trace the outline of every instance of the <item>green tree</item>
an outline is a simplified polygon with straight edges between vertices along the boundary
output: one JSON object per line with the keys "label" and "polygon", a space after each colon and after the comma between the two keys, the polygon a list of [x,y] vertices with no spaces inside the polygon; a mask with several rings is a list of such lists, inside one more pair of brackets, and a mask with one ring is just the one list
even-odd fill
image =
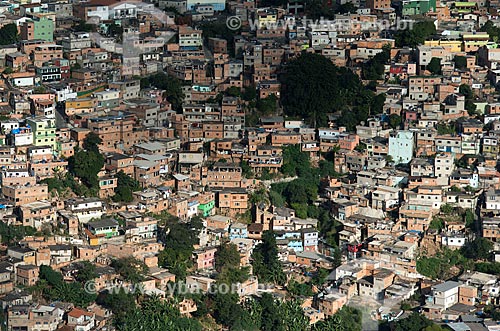
{"label": "green tree", "polygon": [[445,225],[443,219],[440,218],[435,216],[431,221],[429,227],[429,229],[434,229],[439,231],[437,232],[441,232]]}
{"label": "green tree", "polygon": [[469,85],[465,84],[461,84],[459,87],[459,93],[465,96],[465,108],[468,112],[470,116],[472,116],[476,114],[476,110],[477,106],[474,102],[474,93]]}
{"label": "green tree", "polygon": [[313,296],[314,293],[313,293],[311,285],[306,283],[300,283],[294,280],[292,280],[288,283],[287,288],[288,292],[293,295],[298,296]]}
{"label": "green tree", "polygon": [[38,85],[40,86],[36,86],[33,90],[33,93],[36,94],[42,94],[47,92],[47,90],[45,86],[42,85]]}
{"label": "green tree", "polygon": [[385,103],[386,99],[386,95],[385,93],[382,93],[375,95],[372,100],[371,107],[371,114],[381,114],[383,111],[383,107]]}
{"label": "green tree", "polygon": [[33,236],[37,232],[35,228],[28,226],[24,226],[8,224],[5,222],[0,222],[0,236],[2,244],[13,244],[22,240],[26,236]]}
{"label": "green tree", "polygon": [[184,330],[191,331],[202,331],[202,326],[197,320],[181,316],[179,309],[172,303],[167,301],[162,301],[154,296],[141,303],[141,305],[130,311],[122,320],[115,324],[118,331],[134,331],[138,330],[151,331],[167,330],[178,331]]}
{"label": "green tree", "polygon": [[474,230],[475,228],[475,215],[473,211],[471,209],[467,209],[464,214],[464,218],[465,224],[468,229]]}
{"label": "green tree", "polygon": [[232,326],[243,314],[243,308],[238,304],[239,298],[236,293],[231,293],[225,294],[218,292],[213,296],[213,316],[217,322],[223,325],[228,326]]}
{"label": "green tree", "polygon": [[278,250],[276,244],[276,240],[274,232],[270,231],[264,231],[262,238],[262,243],[258,244],[255,248],[252,255],[252,263],[254,274],[258,276],[261,282],[269,282],[283,284],[285,280],[285,276],[278,258]]}
{"label": "green tree", "polygon": [[362,331],[362,314],[360,310],[347,306],[342,307],[338,312],[322,321],[320,321],[312,326],[312,331],[321,331],[325,330],[336,331]]}
{"label": "green tree", "polygon": [[441,59],[439,58],[433,57],[427,66],[427,70],[428,70],[434,75],[441,75]]}
{"label": "green tree", "polygon": [[19,39],[17,26],[13,23],[9,23],[0,28],[0,45],[8,45],[17,43]]}
{"label": "green tree", "polygon": [[448,279],[453,275],[451,270],[453,266],[462,269],[471,268],[471,261],[466,259],[459,251],[453,251],[446,248],[432,256],[423,255],[418,258],[416,267],[418,272],[423,275],[435,279],[440,279],[444,280]]}
{"label": "green tree", "polygon": [[500,34],[500,30],[492,21],[488,20],[480,29],[481,32],[487,32],[489,36],[491,41],[496,42],[498,41]]}
{"label": "green tree", "polygon": [[182,86],[180,81],[175,77],[161,72],[141,79],[141,88],[154,87],[160,89],[165,90],[164,96],[172,105],[172,109],[177,110],[177,111],[182,109],[182,104],[184,97],[182,90]]}
{"label": "green tree", "polygon": [[391,47],[388,45],[383,47],[382,52],[378,53],[371,59],[364,64],[363,69],[363,75],[364,79],[371,80],[377,80],[381,79],[383,75],[385,70],[385,66],[390,58],[390,53]]}
{"label": "green tree", "polygon": [[453,206],[447,203],[446,203],[442,205],[441,204],[440,210],[442,214],[448,215],[452,214],[454,210]]}
{"label": "green tree", "polygon": [[312,278],[312,283],[315,285],[322,285],[326,280],[330,272],[329,270],[322,268],[318,268],[314,274]]}
{"label": "green tree", "polygon": [[118,259],[112,261],[111,265],[125,280],[135,284],[140,282],[144,280],[147,273],[148,273],[149,269],[145,263],[133,257],[127,257]]}
{"label": "green tree", "polygon": [[463,70],[467,68],[467,59],[465,56],[455,55],[454,59],[455,67],[458,69]]}
{"label": "green tree", "polygon": [[96,133],[92,132],[89,132],[84,139],[83,144],[83,148],[87,151],[91,151],[95,153],[99,153],[99,145],[102,144],[102,140]]}
{"label": "green tree", "polygon": [[259,99],[257,102],[256,106],[257,110],[261,116],[271,115],[275,113],[276,113],[277,105],[277,99],[275,95],[271,94],[265,98]]}
{"label": "green tree", "polygon": [[133,313],[136,308],[136,301],[133,293],[126,291],[122,288],[120,288],[116,291],[110,292],[106,291],[99,293],[96,299],[96,303],[106,308],[111,310],[114,316],[114,324],[118,327],[122,327],[125,322],[126,318]]}
{"label": "green tree", "polygon": [[310,159],[309,154],[301,151],[300,145],[296,144],[283,147],[282,156],[283,154],[283,165],[281,169],[282,173],[286,176],[303,176],[310,173],[311,169]]}
{"label": "green tree", "polygon": [[226,88],[225,94],[229,96],[236,97],[240,97],[241,95],[241,90],[240,88],[235,86],[232,86],[227,89]]}
{"label": "green tree", "polygon": [[100,171],[104,165],[104,157],[100,154],[93,151],[77,150],[75,154],[68,159],[68,168],[71,173],[79,178],[85,186],[94,191],[94,195],[98,191],[99,185],[97,176]]}
{"label": "green tree", "polygon": [[[356,97],[363,88],[359,79],[353,72],[346,68],[338,68],[328,59],[323,56],[311,53],[304,53],[287,64],[286,73],[280,77],[282,88],[281,99],[286,115],[293,117],[303,118],[314,126],[322,126],[327,124],[327,113],[338,111],[354,114],[354,122],[365,120],[368,115],[368,106],[362,115],[356,103],[364,99]],[[349,106],[355,107],[349,110]]]}
{"label": "green tree", "polygon": [[333,314],[335,315],[330,316],[323,320],[319,321],[312,326],[312,331],[321,331],[325,330],[334,331],[344,331],[345,329],[343,322],[338,314]]}
{"label": "green tree", "polygon": [[249,161],[243,160],[240,165],[240,166],[242,170],[242,175],[246,178],[248,179],[253,177],[254,175],[252,169],[248,163],[248,162]]}
{"label": "green tree", "polygon": [[122,170],[116,174],[117,180],[117,186],[115,189],[115,194],[112,199],[116,202],[129,202],[133,201],[133,192],[140,190],[140,183],[122,171]]}
{"label": "green tree", "polygon": [[280,330],[283,318],[283,317],[279,315],[278,308],[272,296],[268,293],[264,293],[261,298],[259,302],[261,309],[261,330],[265,330],[269,331],[276,330]]}
{"label": "green tree", "polygon": [[400,116],[396,114],[391,114],[389,117],[389,124],[391,128],[396,129],[400,127],[401,125],[402,120],[401,116]]}
{"label": "green tree", "polygon": [[474,95],[472,90],[470,86],[466,84],[461,84],[459,87],[459,93],[463,95],[464,95],[465,99],[473,99]]}
{"label": "green tree", "polygon": [[285,204],[285,200],[283,196],[279,193],[275,191],[271,190],[269,192],[269,196],[271,204],[276,207],[283,207]]}
{"label": "green tree", "polygon": [[395,35],[395,43],[397,47],[401,47],[408,46],[414,48],[419,45],[423,44],[425,40],[436,33],[436,28],[433,21],[424,21],[418,22],[410,29],[398,30]]}
{"label": "green tree", "polygon": [[186,276],[187,269],[192,265],[191,257],[194,249],[193,246],[199,242],[198,236],[201,229],[198,218],[192,218],[190,223],[181,223],[176,220],[174,220],[167,225],[168,229],[168,233],[165,238],[165,249],[160,253],[158,259],[160,267],[161,266],[169,268],[170,272],[174,273],[179,280],[183,280]]}
{"label": "green tree", "polygon": [[481,237],[479,237],[474,240],[468,243],[462,247],[461,251],[464,256],[475,260],[480,259],[486,259],[489,257],[490,253],[493,249],[493,243],[488,239]]}
{"label": "green tree", "polygon": [[420,331],[428,327],[433,325],[433,322],[429,320],[421,314],[414,312],[406,318],[400,319],[395,321],[392,326],[391,329],[395,331]]}
{"label": "green tree", "polygon": [[279,316],[283,317],[284,330],[297,331],[301,331],[306,330],[309,326],[309,318],[305,316],[300,301],[296,300],[290,300],[284,302],[279,305]]}
{"label": "green tree", "polygon": [[95,279],[97,276],[96,269],[95,265],[91,263],[88,261],[84,261],[80,263],[78,267],[78,271],[75,277],[77,281],[84,283],[91,280]]}
{"label": "green tree", "polygon": [[95,30],[95,25],[89,24],[84,21],[80,21],[74,28],[76,32],[91,32]]}
{"label": "green tree", "polygon": [[231,243],[223,243],[219,248],[216,253],[215,258],[215,267],[218,272],[221,272],[225,268],[235,268],[239,267],[240,263],[240,255],[236,245]]}
{"label": "green tree", "polygon": [[108,26],[107,33],[108,36],[111,37],[117,38],[119,40],[123,39],[122,38],[123,32],[123,28],[120,26],[114,23],[113,23]]}
{"label": "green tree", "polygon": [[241,96],[243,100],[247,101],[251,101],[256,99],[257,97],[257,91],[254,85],[245,88]]}
{"label": "green tree", "polygon": [[456,129],[454,125],[450,125],[443,123],[438,123],[436,127],[438,134],[441,135],[454,134],[456,133]]}
{"label": "green tree", "polygon": [[498,262],[479,262],[474,264],[476,265],[474,266],[475,270],[483,273],[494,274],[500,274],[500,263]]}
{"label": "green tree", "polygon": [[53,270],[51,266],[41,265],[40,267],[39,274],[39,278],[43,280],[47,281],[50,286],[57,286],[63,283],[63,279],[62,274],[58,272]]}
{"label": "green tree", "polygon": [[352,13],[356,13],[358,7],[356,7],[352,2],[348,2],[338,6],[335,11],[336,13],[343,14]]}
{"label": "green tree", "polygon": [[65,283],[61,274],[55,271],[49,266],[41,265],[39,275],[40,279],[38,285],[41,285],[44,298],[49,301],[61,301],[73,303],[75,306],[86,307],[93,302],[94,302],[97,297],[95,293],[90,293],[83,288],[81,283]]}

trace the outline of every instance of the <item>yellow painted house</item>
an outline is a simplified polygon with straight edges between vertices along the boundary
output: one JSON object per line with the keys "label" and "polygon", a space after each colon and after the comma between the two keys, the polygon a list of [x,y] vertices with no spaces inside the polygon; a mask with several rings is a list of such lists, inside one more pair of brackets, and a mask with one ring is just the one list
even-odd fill
{"label": "yellow painted house", "polygon": [[443,47],[452,53],[457,53],[462,52],[462,41],[460,40],[429,40],[424,42],[425,47],[426,46],[439,46]]}

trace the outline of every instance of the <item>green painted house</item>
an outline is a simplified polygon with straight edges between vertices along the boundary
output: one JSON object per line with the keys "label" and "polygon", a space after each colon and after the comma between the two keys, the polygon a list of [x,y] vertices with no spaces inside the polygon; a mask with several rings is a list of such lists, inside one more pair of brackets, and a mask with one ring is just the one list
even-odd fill
{"label": "green painted house", "polygon": [[93,235],[98,236],[103,236],[109,238],[119,235],[118,228],[119,230],[119,224],[116,220],[112,219],[101,219],[103,220],[92,221],[87,224],[88,229]]}
{"label": "green painted house", "polygon": [[421,15],[431,11],[435,12],[436,8],[436,0],[412,0],[408,1],[403,1],[403,7],[402,12],[403,16]]}
{"label": "green painted house", "polygon": [[212,215],[212,210],[214,209],[215,205],[215,201],[213,200],[203,204],[199,204],[198,209],[199,210],[202,212],[202,217],[207,217]]}

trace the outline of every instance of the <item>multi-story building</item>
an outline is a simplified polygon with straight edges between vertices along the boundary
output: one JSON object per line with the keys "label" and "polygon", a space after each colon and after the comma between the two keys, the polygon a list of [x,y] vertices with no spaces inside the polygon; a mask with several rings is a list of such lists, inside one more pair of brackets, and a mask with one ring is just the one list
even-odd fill
{"label": "multi-story building", "polygon": [[453,157],[448,154],[436,154],[434,161],[434,176],[437,177],[437,185],[448,185],[450,176],[453,173],[454,167]]}
{"label": "multi-story building", "polygon": [[137,130],[134,130],[135,124],[135,119],[130,116],[106,116],[102,117],[89,118],[86,125],[90,130],[98,135],[102,139],[102,143],[100,147],[102,147],[103,151],[107,151],[111,152],[123,150],[129,150],[136,143],[142,140],[142,134],[138,134]]}
{"label": "multi-story building", "polygon": [[34,16],[27,20],[20,25],[20,33],[21,39],[26,40],[43,40],[51,42],[53,41],[54,28],[55,26],[54,22],[51,18],[42,16],[38,17]]}
{"label": "multi-story building", "polygon": [[414,137],[413,132],[409,131],[399,131],[389,137],[389,151],[388,155],[390,155],[396,164],[403,163],[408,163],[412,160],[413,156],[414,146]]}
{"label": "multi-story building", "polygon": [[20,206],[20,214],[22,221],[23,226],[30,226],[40,230],[44,224],[55,224],[57,218],[56,215],[56,207],[47,201],[38,201],[30,203],[24,204]]}
{"label": "multi-story building", "polygon": [[178,31],[179,35],[179,45],[181,48],[194,49],[199,49],[202,45],[203,44],[202,37],[202,31],[200,30],[196,30],[190,27],[184,26],[180,26]]}
{"label": "multi-story building", "polygon": [[52,307],[54,306],[39,305],[32,307],[28,305],[14,305],[16,306],[9,307],[7,313],[7,324],[9,330],[42,330],[38,327],[43,324],[43,330],[50,331],[55,331],[62,322],[62,317],[64,314],[64,310],[60,308]]}
{"label": "multi-story building", "polygon": [[226,188],[218,192],[217,191],[217,196],[216,205],[220,213],[224,215],[229,215],[233,216],[244,213],[248,208],[248,194],[246,189],[240,188]]}
{"label": "multi-story building", "polygon": [[31,129],[33,133],[33,144],[36,146],[51,146],[55,150],[57,145],[56,134],[56,128],[55,119],[41,117],[39,118],[27,119],[27,123]]}
{"label": "multi-story building", "polygon": [[20,206],[28,204],[34,202],[43,200],[47,200],[49,197],[48,186],[45,184],[39,184],[33,185],[27,184],[23,186],[3,186],[2,191],[4,198],[16,206]]}
{"label": "multi-story building", "polygon": [[204,169],[202,176],[202,185],[208,185],[209,187],[228,188],[236,188],[241,187],[242,177],[242,168],[234,164],[228,163],[215,163],[212,168],[208,169]]}
{"label": "multi-story building", "polygon": [[93,218],[98,219],[104,214],[105,210],[105,206],[102,200],[94,198],[78,198],[72,199],[65,200],[65,208],[78,218],[79,223],[85,223]]}

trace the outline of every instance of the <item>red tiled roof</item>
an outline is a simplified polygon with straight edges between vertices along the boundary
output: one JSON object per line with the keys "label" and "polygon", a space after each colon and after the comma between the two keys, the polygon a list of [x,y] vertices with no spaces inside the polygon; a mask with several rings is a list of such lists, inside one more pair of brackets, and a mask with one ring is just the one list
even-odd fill
{"label": "red tiled roof", "polygon": [[89,312],[79,308],[75,308],[69,312],[68,315],[69,316],[76,318],[78,318],[84,315],[87,316],[92,317],[93,315],[93,314]]}

